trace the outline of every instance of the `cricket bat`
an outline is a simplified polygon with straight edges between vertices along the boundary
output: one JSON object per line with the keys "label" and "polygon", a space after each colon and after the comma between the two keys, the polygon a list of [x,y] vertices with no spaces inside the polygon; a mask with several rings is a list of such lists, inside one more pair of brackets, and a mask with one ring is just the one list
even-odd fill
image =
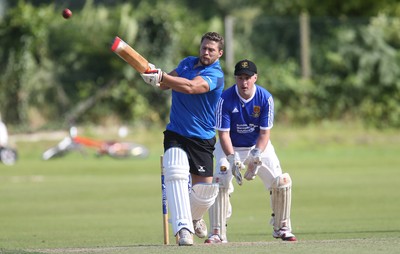
{"label": "cricket bat", "polygon": [[111,50],[125,61],[140,73],[142,73],[150,71],[151,69],[149,65],[149,62],[142,56],[129,45],[117,36],[116,36],[112,44],[111,49]]}
{"label": "cricket bat", "polygon": [[161,180],[162,200],[162,204],[163,224],[163,231],[164,241],[164,245],[168,245],[169,243],[169,233],[168,216],[167,199],[166,194],[165,178],[163,170],[164,170],[163,163],[163,155],[160,156],[161,174]]}

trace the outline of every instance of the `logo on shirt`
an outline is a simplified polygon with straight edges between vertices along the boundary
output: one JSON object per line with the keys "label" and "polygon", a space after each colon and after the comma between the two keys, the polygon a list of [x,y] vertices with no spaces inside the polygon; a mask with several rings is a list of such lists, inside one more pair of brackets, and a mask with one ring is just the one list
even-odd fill
{"label": "logo on shirt", "polygon": [[237,133],[243,134],[250,133],[254,132],[256,127],[258,126],[254,124],[248,124],[250,125],[244,124],[237,124],[236,127]]}
{"label": "logo on shirt", "polygon": [[233,113],[238,113],[239,112],[237,108],[235,107],[232,112]]}
{"label": "logo on shirt", "polygon": [[255,119],[256,118],[260,116],[261,107],[259,106],[254,106],[253,109],[252,115]]}
{"label": "logo on shirt", "polygon": [[198,168],[198,172],[205,172],[205,171],[204,167],[206,166],[204,166],[199,165]]}

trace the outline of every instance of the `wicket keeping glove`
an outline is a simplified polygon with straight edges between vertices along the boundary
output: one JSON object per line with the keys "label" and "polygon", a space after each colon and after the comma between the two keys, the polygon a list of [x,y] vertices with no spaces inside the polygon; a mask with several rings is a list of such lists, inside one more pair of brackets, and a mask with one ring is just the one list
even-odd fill
{"label": "wicket keeping glove", "polygon": [[227,156],[227,159],[230,165],[230,169],[232,170],[232,174],[235,178],[237,183],[240,185],[242,185],[242,176],[240,170],[244,168],[244,166],[240,159],[240,158],[237,152],[233,153],[235,154],[231,154]]}
{"label": "wicket keeping glove", "polygon": [[256,176],[259,168],[262,163],[261,158],[261,154],[260,149],[256,148],[255,148],[250,151],[250,152],[244,163],[246,166],[247,164],[247,169],[244,175],[244,178],[249,181],[255,179]]}
{"label": "wicket keeping glove", "polygon": [[157,69],[153,64],[149,63],[150,68],[151,69],[147,71],[141,74],[140,74],[143,79],[145,82],[146,83],[151,85],[155,87],[159,87],[163,77],[163,73],[161,69]]}

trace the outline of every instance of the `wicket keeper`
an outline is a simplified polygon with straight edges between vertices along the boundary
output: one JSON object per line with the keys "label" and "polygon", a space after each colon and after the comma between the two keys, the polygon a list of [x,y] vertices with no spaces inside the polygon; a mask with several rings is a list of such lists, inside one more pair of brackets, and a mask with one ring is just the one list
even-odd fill
{"label": "wicket keeper", "polygon": [[274,103],[272,95],[263,87],[256,85],[257,77],[257,66],[252,62],[246,59],[236,63],[234,72],[236,84],[224,91],[217,105],[216,118],[216,129],[218,130],[219,140],[216,145],[215,153],[216,161],[216,171],[214,175],[214,182],[219,184],[219,194],[213,206],[209,209],[210,225],[210,234],[205,243],[228,243],[227,236],[226,223],[232,212],[230,197],[234,190],[232,182],[234,176],[239,185],[243,184],[240,170],[247,166],[244,176],[245,180],[252,180],[257,176],[261,179],[270,195],[272,210],[272,218],[270,222],[273,227],[272,236],[287,241],[296,241],[296,237],[292,232],[290,217],[291,205],[291,191],[292,181],[290,175],[282,172],[281,166],[270,139],[270,134],[274,118]]}

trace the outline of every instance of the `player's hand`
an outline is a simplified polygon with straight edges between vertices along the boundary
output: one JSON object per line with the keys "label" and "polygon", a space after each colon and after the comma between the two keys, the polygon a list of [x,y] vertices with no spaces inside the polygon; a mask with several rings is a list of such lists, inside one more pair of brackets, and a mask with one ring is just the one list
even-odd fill
{"label": "player's hand", "polygon": [[146,83],[156,87],[159,87],[160,85],[161,80],[162,82],[163,73],[161,69],[156,69],[154,65],[153,64],[149,64],[150,68],[150,70],[149,70],[144,73],[140,74],[143,79]]}
{"label": "player's hand", "polygon": [[252,180],[254,180],[258,172],[258,170],[260,166],[255,164],[249,164],[246,171],[244,175],[244,178],[249,181]]}
{"label": "player's hand", "polygon": [[242,175],[240,170],[244,168],[244,166],[240,159],[239,155],[235,152],[234,154],[231,154],[227,156],[227,159],[230,165],[230,168],[232,172],[232,174],[235,178],[237,183],[240,185],[242,185]]}
{"label": "player's hand", "polygon": [[246,166],[247,164],[247,169],[244,175],[244,178],[247,180],[251,180],[255,179],[256,176],[259,168],[262,163],[261,158],[261,153],[259,149],[257,148],[255,148],[250,151],[250,152],[244,163]]}
{"label": "player's hand", "polygon": [[148,63],[149,68],[150,70],[154,70],[157,69],[154,64],[150,63]]}

